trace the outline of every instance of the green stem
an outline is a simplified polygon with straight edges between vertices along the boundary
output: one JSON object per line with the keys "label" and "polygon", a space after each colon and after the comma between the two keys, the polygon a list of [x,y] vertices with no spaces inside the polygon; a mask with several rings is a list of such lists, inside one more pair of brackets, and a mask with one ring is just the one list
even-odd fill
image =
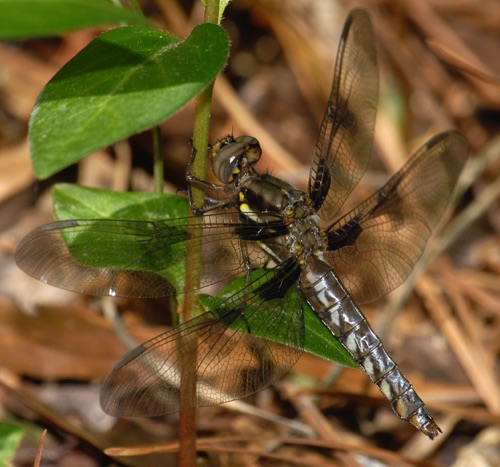
{"label": "green stem", "polygon": [[[196,436],[197,376],[196,372],[197,362],[196,346],[198,339],[197,335],[182,336],[182,347],[187,350],[189,357],[183,361],[180,390],[180,399],[181,409],[179,423],[179,465],[186,467],[196,466]],[[207,151],[209,139],[211,106],[213,85],[211,85],[199,94],[196,104],[193,137],[193,148],[197,156],[193,162],[191,169],[194,176],[200,179],[206,179],[207,165]],[[186,292],[184,298],[184,306],[182,316],[183,323],[195,316],[199,307],[197,295],[194,291],[198,289],[200,278],[200,271],[202,250],[200,245],[195,246],[188,243],[186,263]],[[205,12],[205,22],[218,24],[219,14],[219,0],[207,0]],[[202,206],[204,202],[204,191],[192,186],[192,200],[197,207]],[[188,221],[188,231],[193,239],[203,234],[200,226]]]}
{"label": "green stem", "polygon": [[162,143],[161,130],[160,126],[155,126],[153,129],[153,141],[154,163],[153,169],[154,173],[154,177],[155,193],[163,193],[164,163],[162,149]]}
{"label": "green stem", "polygon": [[137,13],[143,15],[142,10],[139,4],[138,0],[130,0],[130,4],[132,9]]}

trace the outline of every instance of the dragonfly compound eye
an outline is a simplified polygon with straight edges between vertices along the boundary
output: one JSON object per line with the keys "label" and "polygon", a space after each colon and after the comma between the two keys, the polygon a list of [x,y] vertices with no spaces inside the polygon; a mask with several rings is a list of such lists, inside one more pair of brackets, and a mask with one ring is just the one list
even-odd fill
{"label": "dragonfly compound eye", "polygon": [[226,184],[234,182],[236,178],[257,162],[261,155],[261,150],[260,145],[256,138],[248,136],[242,136],[235,139],[231,137],[224,138],[213,148],[212,159],[212,168],[214,173],[221,182]]}
{"label": "dragonfly compound eye", "polygon": [[259,141],[255,137],[249,136],[241,136],[235,139],[236,143],[240,143],[244,145],[245,161],[248,166],[252,166],[257,163],[260,158],[262,154],[262,150]]}

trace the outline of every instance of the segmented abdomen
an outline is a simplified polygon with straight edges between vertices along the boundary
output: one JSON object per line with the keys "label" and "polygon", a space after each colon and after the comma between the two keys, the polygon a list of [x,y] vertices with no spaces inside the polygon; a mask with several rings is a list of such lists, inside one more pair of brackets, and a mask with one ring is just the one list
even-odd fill
{"label": "segmented abdomen", "polygon": [[306,264],[301,274],[301,286],[303,295],[313,309],[350,354],[360,365],[389,401],[395,413],[404,420],[408,421],[432,439],[441,432],[438,426],[426,409],[425,405],[384,347],[381,341],[372,329],[365,317],[348,293],[329,265],[315,256],[311,256],[307,260]]}

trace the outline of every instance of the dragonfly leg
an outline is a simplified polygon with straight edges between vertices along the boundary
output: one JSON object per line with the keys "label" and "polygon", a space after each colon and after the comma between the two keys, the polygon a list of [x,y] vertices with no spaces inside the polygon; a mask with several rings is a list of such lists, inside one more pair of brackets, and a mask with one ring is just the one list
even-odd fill
{"label": "dragonfly leg", "polygon": [[221,193],[229,194],[233,191],[226,186],[214,184],[198,178],[192,175],[192,166],[197,153],[195,149],[193,148],[187,169],[186,178],[189,203],[193,214],[197,215],[201,215],[212,210],[225,207],[233,204],[233,200],[228,198],[228,194],[221,200],[216,199],[209,196],[205,196],[205,203],[209,203],[201,207],[197,207],[194,202],[192,190],[192,187],[196,187],[201,189],[206,192]]}
{"label": "dragonfly leg", "polygon": [[242,254],[243,259],[243,263],[245,267],[246,273],[246,286],[250,285],[251,279],[251,264],[250,257],[249,257],[247,244],[245,240],[240,238],[239,241],[240,246],[240,250]]}
{"label": "dragonfly leg", "polygon": [[188,198],[192,212],[196,215],[201,215],[212,210],[225,207],[233,204],[233,199],[227,199],[217,200],[208,196],[205,196],[205,203],[209,202],[205,206],[199,207],[195,205],[192,191],[192,187],[198,187],[205,191],[228,192],[225,187],[213,184],[197,178],[188,173],[186,177],[188,191]]}

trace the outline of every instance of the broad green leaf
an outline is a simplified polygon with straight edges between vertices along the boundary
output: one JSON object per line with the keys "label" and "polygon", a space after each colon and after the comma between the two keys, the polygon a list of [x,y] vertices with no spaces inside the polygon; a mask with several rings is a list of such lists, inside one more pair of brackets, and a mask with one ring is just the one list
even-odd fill
{"label": "broad green leaf", "polygon": [[21,39],[59,35],[66,32],[83,28],[125,24],[147,24],[148,22],[145,18],[136,14],[130,10],[114,4],[107,0],[0,0],[0,40],[6,40]]}
{"label": "broad green leaf", "polygon": [[[163,285],[157,281],[159,287],[173,287],[177,290],[182,290],[185,276],[185,242],[187,238],[187,221],[188,201],[178,196],[164,194],[131,192],[122,193],[100,190],[67,184],[56,185],[53,191],[54,207],[54,214],[57,220],[77,220],[60,231],[72,256],[79,263],[93,268],[128,269],[149,271],[164,277],[171,286]],[[167,225],[163,220],[176,219],[176,221]]]}
{"label": "broad green leaf", "polygon": [[58,184],[53,188],[54,214],[57,220],[80,219],[112,219],[157,221],[162,219],[181,218],[186,217],[188,213],[188,200],[179,196],[158,193],[140,192],[117,192],[92,188],[71,184]]}
{"label": "broad green leaf", "polygon": [[[289,308],[303,301],[304,321],[305,331],[302,349],[310,353],[339,364],[357,368],[359,366],[336,338],[332,334],[306,302],[302,298],[297,287],[292,287],[287,296],[287,300],[276,299],[281,306],[290,307],[282,312],[291,317],[297,313],[296,309]],[[242,318],[251,330],[257,335],[287,345],[292,343],[285,337],[287,326],[283,319],[283,326],[275,328],[265,327],[265,332],[261,332],[261,322],[265,319],[259,309],[259,304],[255,303],[253,311],[251,304]],[[200,293],[200,301],[205,309],[217,312],[218,308],[224,311],[224,303],[226,299],[241,290],[245,285],[246,278],[242,277],[223,288],[215,297]],[[258,281],[265,271],[254,271],[251,275],[252,281]]]}
{"label": "broad green leaf", "polygon": [[223,67],[228,55],[228,38],[224,30],[213,24],[202,24],[194,29],[184,42],[171,35],[151,28],[135,27],[118,28],[103,34],[93,41],[62,68],[46,86],[40,95],[30,120],[30,137],[33,165],[36,175],[41,178],[45,178],[98,149],[158,124],[177,111],[209,84]]}
{"label": "broad green leaf", "polygon": [[23,437],[25,432],[24,428],[14,424],[5,422],[0,422],[0,465],[11,465],[7,463],[13,460]]}

